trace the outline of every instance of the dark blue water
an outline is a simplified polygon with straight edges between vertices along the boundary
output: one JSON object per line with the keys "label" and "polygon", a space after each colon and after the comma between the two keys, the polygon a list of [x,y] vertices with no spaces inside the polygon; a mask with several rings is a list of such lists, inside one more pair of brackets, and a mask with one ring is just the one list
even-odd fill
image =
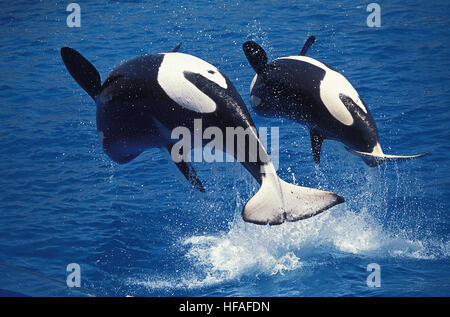
{"label": "dark blue water", "polygon": [[[150,1],[107,2],[81,1],[81,28],[68,28],[66,22],[68,1],[30,1],[0,2],[0,196],[0,261],[63,281],[67,277],[66,265],[77,262],[81,267],[81,282],[83,287],[111,296],[450,296],[450,230],[449,107],[450,5],[448,1],[416,1],[381,2],[381,28],[369,28],[366,24],[368,2],[343,1],[339,4],[320,1],[269,1],[258,3],[251,1]],[[255,40],[266,48],[270,58],[297,54],[310,34],[318,39],[307,54],[333,66],[344,74],[359,92],[374,116],[385,153],[410,155],[430,151],[431,155],[417,160],[369,168],[357,157],[346,152],[341,143],[325,140],[321,165],[315,166],[311,154],[307,130],[298,124],[285,120],[259,117],[250,110],[257,126],[280,127],[279,175],[286,180],[307,186],[331,190],[343,195],[347,202],[309,220],[269,227],[244,223],[240,215],[243,205],[258,189],[257,183],[240,165],[227,163],[197,163],[196,168],[207,190],[205,194],[194,191],[168,160],[165,154],[156,149],[149,150],[130,163],[120,166],[112,162],[102,151],[95,127],[95,107],[91,99],[69,75],[60,58],[59,49],[63,46],[75,47],[95,65],[104,79],[111,70],[127,59],[144,54],[169,51],[182,40],[181,51],[197,56],[215,65],[228,76],[249,105],[249,86],[253,73],[240,47],[245,40]],[[84,296],[87,292],[70,290],[65,286],[38,276],[0,266],[0,288],[35,296]],[[369,288],[366,284],[368,263],[378,263],[381,269],[381,287]]]}

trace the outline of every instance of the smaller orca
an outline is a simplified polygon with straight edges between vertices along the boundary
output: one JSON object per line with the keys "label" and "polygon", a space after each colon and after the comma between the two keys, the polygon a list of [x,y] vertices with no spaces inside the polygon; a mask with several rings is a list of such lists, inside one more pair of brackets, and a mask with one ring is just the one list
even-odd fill
{"label": "smaller orca", "polygon": [[[96,116],[98,134],[104,150],[111,159],[120,164],[130,162],[147,149],[154,147],[165,148],[172,154],[171,158],[189,182],[198,190],[204,192],[204,188],[189,160],[185,159],[177,150],[174,157],[173,150],[177,146],[170,133],[179,128],[187,129],[193,136],[196,128],[195,121],[200,120],[211,128],[216,127],[226,136],[227,131],[241,129],[247,132],[245,145],[231,146],[223,144],[218,149],[233,156],[244,166],[261,186],[257,192],[245,205],[242,211],[243,219],[248,222],[274,225],[289,221],[295,221],[311,217],[345,201],[340,195],[331,192],[289,184],[278,177],[272,162],[258,135],[252,119],[241,97],[229,79],[215,67],[202,59],[191,55],[177,52],[180,44],[169,53],[150,54],[134,58],[123,63],[113,70],[102,84],[99,73],[93,65],[74,49],[67,47],[61,48],[61,57],[68,71],[77,82],[95,101],[97,109]],[[213,146],[204,140],[197,145],[194,139],[194,147]],[[181,161],[176,160],[177,156],[183,157]]]}
{"label": "smaller orca", "polygon": [[424,156],[429,152],[411,156],[388,155],[383,153],[379,141],[378,131],[374,120],[369,110],[357,92],[345,77],[329,65],[305,55],[309,48],[315,41],[315,37],[311,36],[307,40],[298,56],[289,56],[276,59],[269,63],[266,53],[263,48],[253,41],[243,43],[243,50],[250,64],[256,72],[250,87],[250,95],[252,106],[256,113],[264,116],[275,117],[283,117],[300,123],[309,127],[313,158],[317,165],[320,161],[320,153],[323,140],[330,139],[342,142],[348,151],[361,157],[368,166],[375,167],[386,161],[408,160]]}

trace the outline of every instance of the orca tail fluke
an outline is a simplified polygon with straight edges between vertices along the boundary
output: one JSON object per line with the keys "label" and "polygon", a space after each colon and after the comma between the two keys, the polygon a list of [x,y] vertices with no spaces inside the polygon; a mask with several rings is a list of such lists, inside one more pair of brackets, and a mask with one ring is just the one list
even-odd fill
{"label": "orca tail fluke", "polygon": [[61,50],[61,56],[64,63],[66,67],[71,75],[82,88],[94,99],[99,93],[101,89],[101,82],[100,75],[95,67],[85,58],[81,54],[75,50],[69,47],[62,47]]}
{"label": "orca tail fluke", "polygon": [[340,203],[344,202],[344,198],[336,193],[290,184],[280,179],[275,173],[264,177],[260,189],[245,205],[242,212],[242,216],[245,221],[262,225],[276,225],[281,224],[286,221],[293,222],[314,216]]}
{"label": "orca tail fluke", "polygon": [[375,154],[362,152],[354,150],[351,149],[346,147],[346,150],[361,157],[366,164],[367,165],[371,167],[375,167],[385,162],[394,161],[403,161],[410,160],[418,158],[425,156],[429,154],[429,152],[424,153],[416,155],[407,156],[393,155],[388,155],[383,153],[379,154]]}

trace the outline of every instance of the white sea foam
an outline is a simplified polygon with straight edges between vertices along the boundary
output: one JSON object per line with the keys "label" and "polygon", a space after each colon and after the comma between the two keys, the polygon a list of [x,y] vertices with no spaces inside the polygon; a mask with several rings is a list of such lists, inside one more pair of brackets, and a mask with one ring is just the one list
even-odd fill
{"label": "white sea foam", "polygon": [[[328,265],[328,258],[367,258],[375,261],[392,258],[403,260],[430,260],[448,258],[450,254],[450,243],[432,235],[433,229],[423,234],[416,228],[415,223],[420,224],[426,228],[434,221],[427,218],[427,210],[418,209],[411,197],[413,193],[420,193],[420,186],[408,178],[405,171],[396,170],[398,177],[389,183],[385,169],[367,170],[363,176],[359,175],[353,180],[353,175],[349,174],[346,182],[341,185],[340,192],[345,197],[350,197],[347,203],[336,206],[315,217],[292,223],[288,222],[278,226],[261,226],[243,222],[241,215],[241,209],[258,185],[244,181],[248,188],[236,192],[235,215],[227,230],[217,233],[196,234],[180,238],[177,242],[178,247],[189,266],[180,268],[180,272],[166,276],[150,276],[131,283],[158,290],[200,288],[249,279],[254,280],[255,276],[271,276],[291,274],[299,275],[309,274],[318,267]],[[330,184],[326,174],[316,167],[313,177],[319,187]],[[214,212],[221,206],[213,205],[203,206],[207,212]],[[294,174],[287,170],[295,178]]]}
{"label": "white sea foam", "polygon": [[432,259],[436,257],[448,257],[450,248],[448,243],[440,244],[430,241],[411,240],[399,233],[394,234],[384,230],[382,225],[366,210],[355,212],[347,209],[342,205],[320,215],[306,220],[293,223],[285,223],[279,226],[259,226],[242,222],[238,214],[227,232],[216,235],[196,235],[180,240],[180,247],[186,248],[186,256],[197,270],[190,272],[176,278],[170,277],[153,278],[135,283],[152,289],[195,288],[211,286],[248,276],[285,274],[290,271],[301,270],[306,267],[325,264],[314,262],[325,252],[329,254],[372,256],[378,258],[394,257],[420,259]]}

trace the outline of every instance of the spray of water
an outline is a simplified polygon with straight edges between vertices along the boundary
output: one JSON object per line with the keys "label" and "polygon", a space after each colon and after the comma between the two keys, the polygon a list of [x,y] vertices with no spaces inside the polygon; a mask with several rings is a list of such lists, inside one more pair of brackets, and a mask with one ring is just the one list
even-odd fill
{"label": "spray of water", "polygon": [[[411,191],[417,190],[411,184],[415,180],[405,181],[409,177],[397,167],[383,167],[376,169],[365,169],[365,175],[356,187],[350,179],[343,190],[346,197],[350,197],[347,203],[333,208],[313,218],[293,223],[285,223],[279,226],[259,226],[243,222],[240,213],[242,206],[248,198],[248,194],[256,190],[257,185],[249,181],[247,190],[237,194],[235,216],[225,231],[212,234],[196,234],[181,238],[178,243],[192,267],[177,277],[156,277],[133,282],[152,289],[184,288],[188,289],[211,286],[248,276],[263,275],[270,276],[303,269],[317,264],[317,258],[324,254],[332,254],[336,256],[356,257],[367,256],[378,258],[393,258],[425,259],[448,258],[450,249],[449,242],[435,239],[427,231],[423,232],[417,229],[411,219],[424,216],[422,210],[411,212],[412,208],[418,209],[414,202],[410,202]],[[327,174],[316,168],[313,175],[319,185],[327,182]],[[397,175],[389,180],[386,174],[394,171]],[[361,175],[350,176],[361,180]]]}

